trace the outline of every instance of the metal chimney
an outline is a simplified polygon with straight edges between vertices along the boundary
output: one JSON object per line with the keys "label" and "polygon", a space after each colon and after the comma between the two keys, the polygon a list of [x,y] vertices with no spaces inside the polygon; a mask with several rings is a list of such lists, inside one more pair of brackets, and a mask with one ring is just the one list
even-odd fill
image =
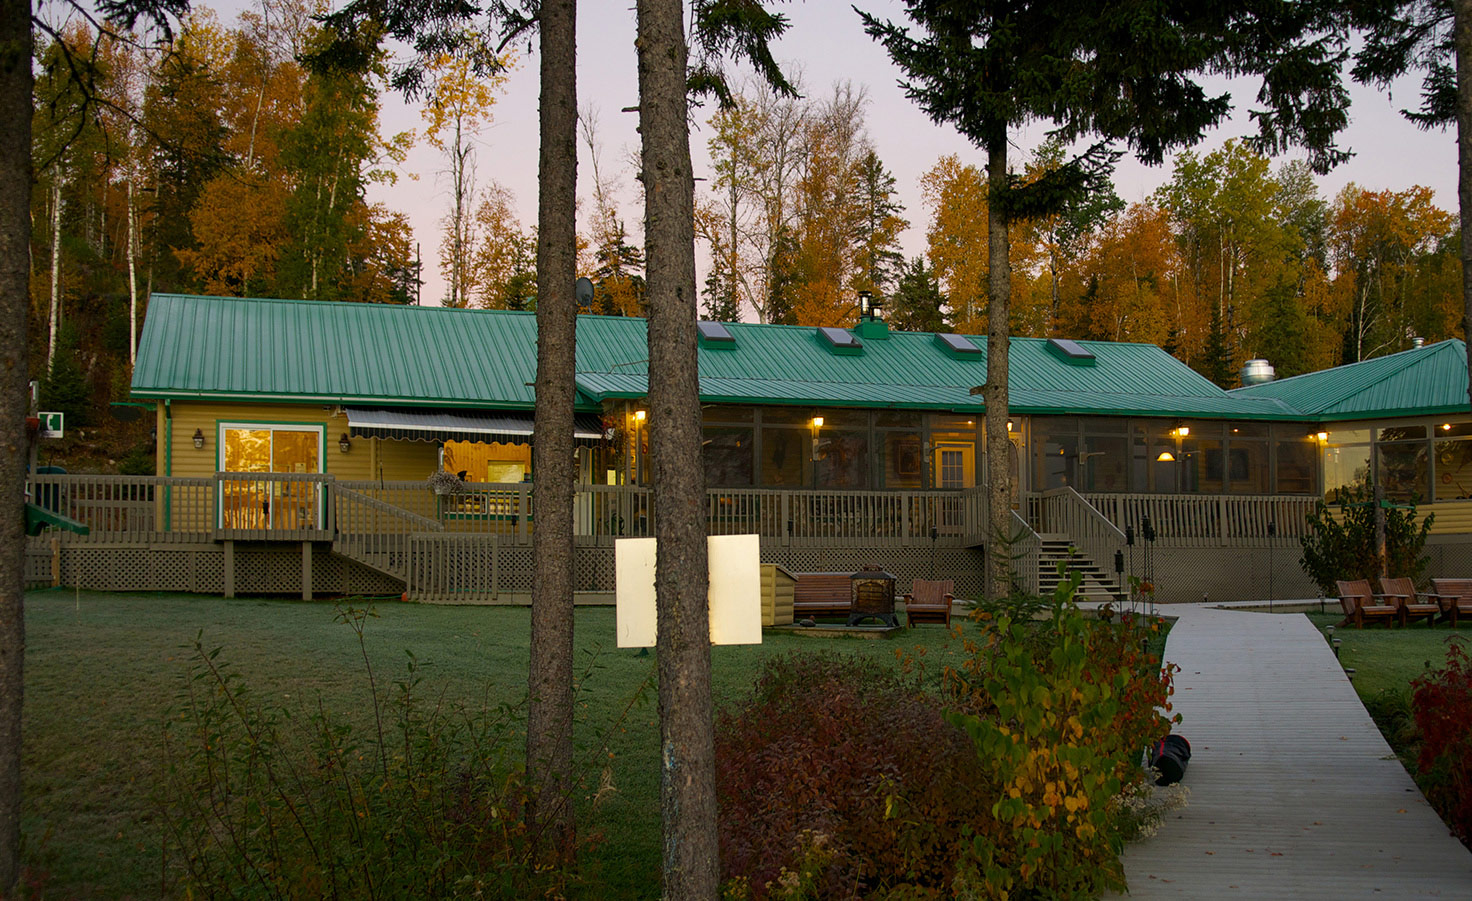
{"label": "metal chimney", "polygon": [[1245,363],[1240,372],[1241,383],[1243,387],[1251,386],[1273,381],[1276,377],[1274,368],[1266,359],[1252,359]]}
{"label": "metal chimney", "polygon": [[1425,338],[1418,336],[1414,336],[1412,339],[1412,343],[1413,349],[1419,349],[1423,347],[1425,342]]}

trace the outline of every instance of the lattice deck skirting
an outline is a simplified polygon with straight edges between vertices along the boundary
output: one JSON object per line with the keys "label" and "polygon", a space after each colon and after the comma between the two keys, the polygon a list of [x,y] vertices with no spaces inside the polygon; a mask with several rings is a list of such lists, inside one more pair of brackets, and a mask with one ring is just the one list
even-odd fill
{"label": "lattice deck skirting", "polygon": [[[409,544],[410,577],[407,583],[331,551],[328,543],[315,544],[312,557],[312,591],[319,596],[372,595],[455,603],[528,603],[533,589],[533,549],[496,543],[495,536],[447,533],[413,535]],[[26,541],[25,576],[28,587],[63,586],[116,591],[162,591],[221,594],[225,591],[225,553],[221,543],[135,545],[71,543],[44,535]],[[1301,571],[1298,548],[1191,548],[1156,546],[1148,561],[1139,546],[1127,561],[1130,575],[1143,576],[1151,563],[1159,602],[1200,601],[1203,595],[1214,601],[1314,598],[1319,591]],[[904,593],[914,579],[953,579],[959,597],[980,597],[984,555],[977,549],[837,546],[791,547],[775,543],[762,545],[762,562],[779,564],[792,571],[856,571],[866,564],[878,564],[897,577],[897,590]],[[235,593],[239,595],[302,595],[302,553],[300,543],[235,543]],[[574,555],[574,589],[581,601],[611,602],[615,586],[614,553],[612,546],[579,546]],[[1435,536],[1426,548],[1430,561],[1426,577],[1472,575],[1472,542],[1461,536]]]}

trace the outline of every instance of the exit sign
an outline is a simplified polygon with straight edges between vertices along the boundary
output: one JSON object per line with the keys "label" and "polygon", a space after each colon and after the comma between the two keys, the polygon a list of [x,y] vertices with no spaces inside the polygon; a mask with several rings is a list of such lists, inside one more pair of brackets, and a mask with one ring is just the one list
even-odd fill
{"label": "exit sign", "polygon": [[39,412],[40,426],[39,436],[43,438],[62,438],[64,434],[64,412]]}

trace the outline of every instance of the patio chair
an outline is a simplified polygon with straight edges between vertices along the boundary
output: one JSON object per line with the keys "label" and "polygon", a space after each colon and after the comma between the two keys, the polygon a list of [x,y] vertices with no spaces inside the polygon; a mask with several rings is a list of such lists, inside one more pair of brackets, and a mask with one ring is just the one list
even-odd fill
{"label": "patio chair", "polygon": [[949,626],[954,598],[954,580],[932,581],[916,579],[912,585],[912,591],[904,596],[907,626],[913,627],[917,622],[930,622],[939,623]]}
{"label": "patio chair", "polygon": [[1362,628],[1366,620],[1382,620],[1389,624],[1400,619],[1400,610],[1394,603],[1384,603],[1380,596],[1374,595],[1368,580],[1355,580],[1353,581],[1336,581],[1340,602],[1346,618],[1338,625],[1344,625],[1352,622],[1356,628]]}
{"label": "patio chair", "polygon": [[1433,593],[1424,596],[1438,600],[1444,619],[1449,619],[1453,628],[1457,627],[1459,614],[1472,615],[1472,579],[1466,578],[1432,578]]}
{"label": "patio chair", "polygon": [[1392,601],[1401,611],[1401,622],[1405,624],[1417,619],[1426,618],[1429,627],[1434,625],[1437,616],[1441,611],[1440,604],[1435,600],[1431,600],[1421,596],[1416,590],[1412,578],[1381,578],[1380,583],[1384,596]]}

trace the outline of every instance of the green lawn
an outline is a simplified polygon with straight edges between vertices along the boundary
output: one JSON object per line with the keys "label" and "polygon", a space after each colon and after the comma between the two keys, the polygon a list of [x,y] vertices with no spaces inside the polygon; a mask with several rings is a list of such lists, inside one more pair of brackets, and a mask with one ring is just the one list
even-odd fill
{"label": "green lawn", "polygon": [[[345,717],[363,717],[369,690],[356,638],[348,627],[336,622],[333,603],[159,595],[80,593],[63,589],[28,594],[24,758],[25,860],[48,875],[47,897],[110,898],[159,896],[165,887],[157,809],[162,724],[184,690],[195,636],[239,672],[257,697],[307,709],[319,700]],[[603,834],[602,842],[586,862],[597,898],[657,898],[659,861],[657,703],[652,691],[611,738],[615,792],[594,808],[590,800],[599,767],[592,751],[652,672],[654,658],[615,648],[612,608],[580,608],[576,614],[579,746],[590,780],[579,814],[582,829]],[[404,672],[406,649],[417,656],[425,682],[420,695],[442,692],[447,699],[518,703],[525,698],[529,616],[525,608],[420,606],[385,600],[367,625],[366,642],[381,688]],[[927,670],[933,674],[961,650],[940,626],[923,626],[890,641],[833,640],[768,633],[762,646],[713,648],[713,676],[718,706],[743,698],[765,659],[791,651],[839,651],[893,660],[897,651],[924,647]]]}
{"label": "green lawn", "polygon": [[1341,639],[1340,659],[1343,666],[1355,669],[1354,685],[1361,698],[1369,700],[1385,689],[1408,690],[1411,680],[1423,673],[1428,667],[1439,667],[1445,662],[1447,642],[1454,634],[1472,642],[1472,620],[1463,620],[1454,632],[1447,623],[1440,623],[1429,629],[1423,619],[1407,627],[1375,625],[1356,630],[1352,625],[1337,626],[1343,616],[1336,613],[1313,614],[1307,616],[1322,633],[1327,626],[1336,625],[1334,637]]}

